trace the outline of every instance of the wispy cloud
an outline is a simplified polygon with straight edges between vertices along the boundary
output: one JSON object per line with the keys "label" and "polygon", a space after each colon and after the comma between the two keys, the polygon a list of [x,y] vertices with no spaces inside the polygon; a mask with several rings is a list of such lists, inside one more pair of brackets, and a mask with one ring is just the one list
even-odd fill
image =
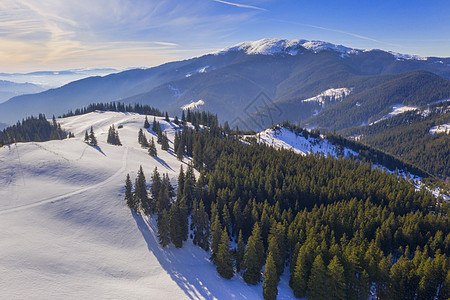
{"label": "wispy cloud", "polygon": [[213,1],[225,4],[242,8],[253,9],[264,11],[269,11],[266,9],[250,5],[236,3],[220,0],[213,0]]}
{"label": "wispy cloud", "polygon": [[399,45],[386,42],[376,39],[362,35],[342,30],[338,29],[330,28],[316,25],[303,23],[284,20],[276,19],[271,19],[271,20],[283,23],[285,23],[293,25],[303,26],[326,31],[338,33],[343,34],[354,37],[360,39],[369,41],[374,42],[380,44],[398,47],[402,47]]}
{"label": "wispy cloud", "polygon": [[313,28],[324,30],[332,32],[340,33],[354,37],[361,39],[370,41],[382,44],[393,46],[400,46],[398,45],[389,43],[372,38],[365,36],[349,32],[337,29],[330,28],[314,25],[308,24],[304,24],[300,23],[301,25]]}

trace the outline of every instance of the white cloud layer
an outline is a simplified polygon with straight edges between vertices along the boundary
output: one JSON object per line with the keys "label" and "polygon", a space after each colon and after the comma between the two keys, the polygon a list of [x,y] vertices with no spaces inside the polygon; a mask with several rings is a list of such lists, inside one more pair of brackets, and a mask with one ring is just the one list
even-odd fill
{"label": "white cloud layer", "polygon": [[120,0],[94,0],[90,1],[76,0],[1,0],[0,5],[0,71],[26,71],[40,69],[70,68],[85,66],[109,67],[151,66],[162,62],[200,54],[201,46],[196,47],[193,41],[206,40],[211,36],[225,34],[232,26],[251,17],[253,12],[243,12],[231,14],[205,14],[214,3],[188,0],[182,2],[172,1],[138,0],[134,1]]}

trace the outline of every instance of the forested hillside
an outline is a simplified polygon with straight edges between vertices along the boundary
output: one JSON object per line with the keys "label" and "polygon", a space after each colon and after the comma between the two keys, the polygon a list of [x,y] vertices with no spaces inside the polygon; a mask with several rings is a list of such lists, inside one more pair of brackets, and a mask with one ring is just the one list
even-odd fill
{"label": "forested hillside", "polygon": [[[373,294],[382,299],[418,298],[423,299],[447,299],[449,295],[449,261],[448,204],[424,191],[416,191],[413,185],[406,180],[372,168],[371,164],[320,155],[301,156],[287,150],[279,150],[260,144],[248,145],[240,142],[238,133],[217,127],[200,131],[184,127],[177,140],[173,150],[193,157],[192,165],[184,172],[180,171],[176,200],[171,204],[172,187],[157,169],[153,170],[150,193],[147,197],[142,168],[134,187],[127,178],[126,198],[129,205],[139,212],[157,215],[160,241],[163,246],[172,243],[179,248],[189,238],[206,250],[211,250],[211,257],[221,277],[230,278],[240,272],[247,283],[254,284],[263,281],[263,294],[266,299],[276,299],[278,281],[282,272],[289,272],[291,287],[297,297],[349,299],[364,299]],[[193,166],[201,172],[197,179],[194,175]],[[189,236],[189,214],[192,220]],[[229,238],[237,243],[231,245]],[[261,274],[264,264],[266,270]]]}
{"label": "forested hillside", "polygon": [[308,121],[308,124],[329,130],[336,130],[368,124],[380,119],[392,111],[392,106],[398,104],[413,106],[419,107],[440,100],[450,98],[450,81],[428,72],[420,71],[403,73],[399,76],[378,76],[381,83],[374,86],[367,86],[367,89],[361,89],[359,93],[355,92],[342,101],[334,105],[326,107],[322,112]]}
{"label": "forested hillside", "polygon": [[387,119],[372,125],[340,131],[340,133],[349,137],[356,137],[363,143],[395,155],[408,162],[414,164],[436,176],[444,180],[450,176],[450,136],[444,132],[434,134],[430,131],[433,127],[450,123],[450,114],[449,107],[450,101],[434,104],[419,110],[407,112],[391,118]]}
{"label": "forested hillside", "polygon": [[56,121],[54,116],[52,122],[47,121],[46,116],[40,113],[37,118],[32,116],[25,119],[15,125],[6,128],[2,131],[0,131],[0,146],[18,142],[27,142],[34,141],[36,142],[52,140],[60,140],[70,137],[70,133],[66,133]]}

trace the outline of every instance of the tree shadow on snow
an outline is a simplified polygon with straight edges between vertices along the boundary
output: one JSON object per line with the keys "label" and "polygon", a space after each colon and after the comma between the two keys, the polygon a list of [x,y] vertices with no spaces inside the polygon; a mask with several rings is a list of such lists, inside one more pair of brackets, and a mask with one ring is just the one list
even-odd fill
{"label": "tree shadow on snow", "polygon": [[172,170],[170,171],[174,171],[165,161],[160,158],[156,156],[152,158],[154,158],[157,161],[163,166],[167,169]]}
{"label": "tree shadow on snow", "polygon": [[201,298],[208,299],[230,299],[234,298],[249,299],[254,299],[254,295],[245,295],[238,287],[242,287],[242,283],[235,277],[230,280],[223,279],[217,273],[214,266],[208,259],[209,254],[197,246],[193,246],[190,240],[184,243],[183,248],[177,249],[172,245],[165,248],[161,247],[158,241],[156,223],[154,220],[148,220],[141,215],[136,214],[134,211],[131,211],[138,227],[147,244],[148,248],[155,256],[161,265],[176,283],[185,293],[191,299],[197,299]]}
{"label": "tree shadow on snow", "polygon": [[95,149],[105,156],[107,156],[101,149],[99,146],[95,146],[88,144],[89,146]]}

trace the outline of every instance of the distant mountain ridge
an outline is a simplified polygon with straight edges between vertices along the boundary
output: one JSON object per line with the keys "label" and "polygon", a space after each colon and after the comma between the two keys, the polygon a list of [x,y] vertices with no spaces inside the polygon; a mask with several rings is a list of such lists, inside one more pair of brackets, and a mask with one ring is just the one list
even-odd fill
{"label": "distant mountain ridge", "polygon": [[[116,101],[146,104],[157,107],[174,115],[180,115],[182,108],[192,103],[203,103],[197,108],[218,114],[220,120],[251,129],[261,129],[284,120],[305,122],[311,120],[311,126],[333,127],[318,121],[322,115],[329,114],[335,107],[345,109],[347,102],[352,101],[361,105],[361,111],[373,103],[380,103],[375,108],[359,115],[353,122],[345,122],[341,119],[336,119],[340,127],[356,126],[378,116],[391,108],[392,104],[382,97],[388,96],[382,89],[392,81],[392,92],[405,90],[412,86],[422,86],[432,94],[426,94],[416,89],[407,94],[410,100],[421,96],[424,102],[435,101],[438,96],[449,97],[448,80],[450,76],[450,58],[421,58],[411,55],[399,55],[379,50],[361,50],[319,41],[268,39],[258,41],[241,43],[218,52],[182,61],[167,63],[154,68],[130,70],[102,77],[92,77],[70,83],[62,87],[37,94],[15,97],[0,106],[0,122],[13,123],[21,117],[42,112],[47,115],[60,114],[90,103]],[[337,101],[329,101],[325,107],[316,101],[304,101],[330,90],[347,89],[352,91]],[[269,119],[262,122],[254,122],[255,118],[266,115],[267,105],[275,107]],[[265,100],[257,98],[264,94]]]}

